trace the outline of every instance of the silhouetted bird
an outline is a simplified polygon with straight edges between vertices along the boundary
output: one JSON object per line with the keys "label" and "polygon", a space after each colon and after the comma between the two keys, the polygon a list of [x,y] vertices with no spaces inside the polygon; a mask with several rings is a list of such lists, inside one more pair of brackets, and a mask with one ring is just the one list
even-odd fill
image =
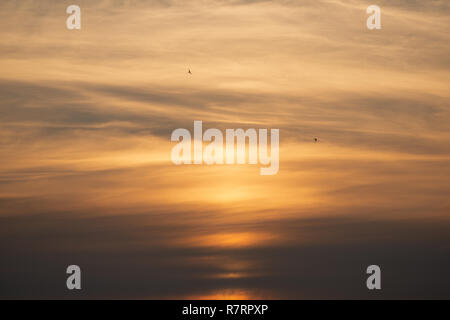
{"label": "silhouetted bird", "polygon": [[318,137],[315,137],[314,140],[314,142],[318,142]]}
{"label": "silhouetted bird", "polygon": [[192,73],[190,69],[189,68],[188,73],[192,75]]}

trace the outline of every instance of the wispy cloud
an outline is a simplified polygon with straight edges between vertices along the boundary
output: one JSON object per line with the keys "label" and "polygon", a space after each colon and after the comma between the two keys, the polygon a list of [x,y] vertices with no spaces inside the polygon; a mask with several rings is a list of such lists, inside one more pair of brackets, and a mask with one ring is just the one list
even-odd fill
{"label": "wispy cloud", "polygon": [[[441,278],[448,268],[448,237],[450,136],[449,1],[377,1],[382,9],[382,29],[372,33],[365,26],[367,1],[354,0],[288,1],[112,1],[77,1],[82,8],[82,30],[72,32],[65,29],[65,9],[70,1],[7,1],[0,3],[0,247],[2,251],[0,297],[66,297],[59,282],[64,281],[64,265],[76,262],[86,271],[87,297],[146,297],[155,298],[220,296],[230,291],[246,297],[327,298],[366,297],[362,280],[365,264],[378,262],[389,270],[386,276],[392,285],[384,297],[448,297],[448,280]],[[203,120],[204,128],[279,128],[281,133],[280,172],[269,180],[259,176],[252,166],[173,166],[170,160],[170,133],[178,127],[192,130],[193,120]],[[413,288],[405,282],[412,277],[417,280]],[[317,135],[320,143],[311,143]]]}

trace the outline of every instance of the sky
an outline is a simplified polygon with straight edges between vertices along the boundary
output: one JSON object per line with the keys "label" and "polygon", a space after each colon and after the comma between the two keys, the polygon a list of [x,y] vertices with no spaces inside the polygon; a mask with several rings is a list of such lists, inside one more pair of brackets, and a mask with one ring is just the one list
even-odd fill
{"label": "sky", "polygon": [[[101,0],[97,1],[3,0],[0,7],[0,298],[179,299],[295,299],[450,298],[450,31],[450,3],[445,0],[412,1],[312,0],[259,1],[255,0]],[[193,131],[193,120],[203,120],[203,128],[278,128],[280,132],[280,169],[277,175],[260,176],[259,165],[174,165],[171,160],[171,133],[179,127]],[[382,291],[366,290],[366,266],[378,264],[382,271]],[[66,290],[66,268],[73,263],[82,269],[82,291]],[[73,3],[81,6],[81,30],[66,29],[66,8]],[[381,8],[381,30],[366,29],[366,8],[375,3]]]}

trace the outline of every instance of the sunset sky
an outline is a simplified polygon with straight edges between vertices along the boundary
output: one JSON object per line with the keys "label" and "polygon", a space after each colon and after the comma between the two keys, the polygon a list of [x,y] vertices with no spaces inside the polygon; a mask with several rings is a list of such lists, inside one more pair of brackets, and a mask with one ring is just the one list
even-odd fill
{"label": "sunset sky", "polygon": [[[0,11],[0,298],[284,299],[325,298],[450,298],[450,69],[450,2],[446,0],[296,0],[274,1],[242,0],[62,0],[1,0]],[[171,160],[171,132],[179,127],[193,131],[193,120],[203,120],[203,128],[280,128],[280,168],[277,175],[260,176],[259,165],[174,165]],[[383,291],[374,294],[366,289],[366,267],[372,264],[380,265],[383,273]],[[65,267],[72,264],[81,266],[83,291],[67,292]],[[81,6],[82,30],[66,29],[66,8],[73,3]],[[381,7],[382,30],[368,30],[366,8],[373,3]]]}

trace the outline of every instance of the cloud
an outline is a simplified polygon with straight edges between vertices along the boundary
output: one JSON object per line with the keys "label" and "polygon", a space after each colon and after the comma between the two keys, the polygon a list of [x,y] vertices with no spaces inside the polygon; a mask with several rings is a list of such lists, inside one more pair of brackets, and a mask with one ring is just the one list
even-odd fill
{"label": "cloud", "polygon": [[[256,295],[269,292],[275,298],[297,299],[306,297],[321,298],[371,298],[375,296],[365,288],[365,268],[371,264],[380,264],[383,274],[383,290],[377,294],[376,298],[443,298],[449,296],[448,283],[442,276],[450,265],[447,255],[450,225],[447,220],[426,219],[417,221],[373,219],[344,216],[325,218],[276,220],[271,223],[252,223],[245,225],[228,225],[203,227],[189,222],[193,213],[186,212],[169,214],[172,220],[176,215],[178,223],[157,221],[157,212],[148,215],[100,216],[93,215],[83,216],[72,214],[10,216],[1,218],[2,270],[2,297],[39,298],[72,298],[73,294],[64,289],[66,265],[80,264],[83,274],[83,291],[76,296],[83,298],[170,298],[219,291],[224,288],[238,290],[243,287]],[[235,231],[239,229],[280,233],[291,242],[246,248],[190,247],[172,245],[172,240],[227,229]],[[237,278],[223,278],[221,274],[243,274]]]}
{"label": "cloud", "polygon": [[[0,224],[0,298],[74,298],[64,290],[66,265],[80,263],[83,271],[83,298],[161,298],[203,296],[243,291],[248,297],[303,298],[374,298],[364,287],[366,266],[375,262],[383,269],[383,290],[377,298],[448,298],[448,271],[449,154],[449,38],[448,1],[382,1],[382,29],[373,33],[365,28],[366,1],[224,1],[78,1],[82,9],[82,30],[73,33],[65,28],[67,1],[1,1],[0,5]],[[179,127],[192,130],[193,120],[203,120],[204,128],[280,128],[280,173],[266,180],[253,166],[173,166],[170,160],[170,133]]]}

